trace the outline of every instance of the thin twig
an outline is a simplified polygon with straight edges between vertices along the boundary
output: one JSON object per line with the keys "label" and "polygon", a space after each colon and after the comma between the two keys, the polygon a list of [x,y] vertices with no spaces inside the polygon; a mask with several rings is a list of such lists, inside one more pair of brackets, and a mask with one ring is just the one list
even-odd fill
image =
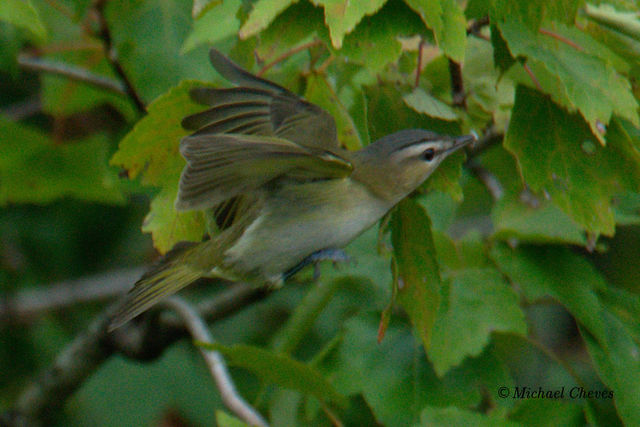
{"label": "thin twig", "polygon": [[579,51],[583,51],[585,49],[584,48],[571,40],[561,35],[550,30],[545,29],[540,27],[539,32],[542,34],[549,36],[570,46]]}
{"label": "thin twig", "polygon": [[266,64],[261,68],[257,74],[257,76],[261,76],[265,74],[268,70],[277,64],[283,61],[297,53],[302,51],[319,45],[323,42],[317,39],[310,42],[302,44],[287,51],[280,55],[272,61]]}
{"label": "thin twig", "polygon": [[464,107],[466,104],[466,96],[465,92],[461,65],[449,58],[449,70],[451,79],[452,91],[452,104],[455,105]]}
{"label": "thin twig", "polygon": [[144,272],[146,268],[140,267],[111,271],[77,279],[23,290],[12,296],[5,299],[0,306],[0,322],[24,322],[42,313],[67,307],[79,303],[100,301],[115,297],[125,293]]}
{"label": "thin twig", "polygon": [[42,109],[42,105],[38,96],[35,95],[16,103],[8,105],[0,109],[0,115],[9,118],[10,120],[17,121],[25,119],[39,113]]}
{"label": "thin twig", "polygon": [[[93,321],[85,332],[78,335],[74,341],[61,351],[50,367],[43,372],[28,385],[18,397],[12,410],[0,415],[0,425],[17,426],[46,424],[88,377],[92,375],[104,362],[115,354],[121,354],[133,359],[144,361],[154,360],[162,355],[165,349],[178,340],[189,334],[182,323],[169,313],[155,311],[129,322],[109,334],[108,329],[113,315],[120,306],[116,303],[106,309]],[[213,297],[215,301],[198,307],[199,315],[211,322],[228,316],[242,308],[264,298],[268,291],[238,282]],[[212,310],[205,312],[201,311],[202,306]]]}
{"label": "thin twig", "polygon": [[471,146],[466,149],[466,153],[469,158],[477,157],[483,152],[494,145],[501,142],[504,136],[503,133],[499,132],[494,126],[489,126],[480,137],[477,141],[474,142]]}
{"label": "thin twig", "polygon": [[145,104],[140,97],[133,86],[119,61],[113,43],[110,31],[104,14],[104,10],[107,0],[95,0],[93,6],[99,26],[98,35],[103,42],[105,55],[114,72],[121,80],[124,85],[126,94],[141,113],[146,113],[146,108]]}
{"label": "thin twig", "polygon": [[326,72],[326,70],[333,61],[337,58],[335,56],[332,52],[329,57],[319,66],[315,69],[316,73],[318,73],[322,74]]}
{"label": "thin twig", "polygon": [[475,160],[471,160],[466,163],[466,167],[483,183],[492,197],[494,201],[500,200],[504,194],[503,188],[497,177],[485,168],[478,162]]}
{"label": "thin twig", "polygon": [[126,88],[123,84],[113,79],[92,73],[85,69],[58,62],[43,59],[30,56],[21,53],[18,57],[18,64],[24,69],[34,71],[41,71],[66,77],[70,79],[93,85],[93,86],[104,89],[123,95],[127,96]]}
{"label": "thin twig", "polygon": [[484,17],[477,19],[470,25],[469,26],[466,31],[468,36],[472,34],[480,37],[485,38],[485,37],[479,34],[480,30],[487,25],[489,25],[490,21],[488,16],[484,16]]}
{"label": "thin twig", "polygon": [[424,39],[420,38],[420,41],[418,47],[418,52],[417,65],[415,81],[414,86],[416,89],[419,85],[420,77],[422,71],[423,51],[425,43]]}
{"label": "thin twig", "polygon": [[[242,398],[237,391],[229,373],[222,355],[216,351],[207,349],[203,347],[198,348],[203,357],[211,374],[215,381],[223,401],[228,408],[240,418],[252,426],[267,426],[266,422],[261,415]],[[194,340],[207,343],[213,343],[213,339],[204,321],[198,314],[195,309],[179,297],[174,296],[164,301],[163,305],[172,309],[181,319]]]}
{"label": "thin twig", "polygon": [[526,62],[522,64],[524,69],[530,77],[536,87],[539,91],[542,91],[542,87],[537,78],[527,63]]}

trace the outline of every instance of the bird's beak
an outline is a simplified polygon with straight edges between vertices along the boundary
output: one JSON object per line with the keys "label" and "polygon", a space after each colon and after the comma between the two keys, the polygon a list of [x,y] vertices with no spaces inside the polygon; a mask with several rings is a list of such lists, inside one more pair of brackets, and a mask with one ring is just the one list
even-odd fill
{"label": "bird's beak", "polygon": [[476,133],[470,133],[472,134],[455,137],[451,138],[451,147],[447,148],[446,153],[451,153],[469,144],[470,143],[475,142],[478,138]]}

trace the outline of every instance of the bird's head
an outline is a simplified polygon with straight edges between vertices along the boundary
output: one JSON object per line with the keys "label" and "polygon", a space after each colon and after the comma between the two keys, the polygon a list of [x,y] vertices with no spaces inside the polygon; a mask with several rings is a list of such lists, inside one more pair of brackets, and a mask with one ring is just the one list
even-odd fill
{"label": "bird's head", "polygon": [[386,136],[367,146],[358,153],[362,166],[358,174],[361,181],[367,183],[375,193],[389,200],[398,201],[413,191],[433,173],[444,159],[454,152],[477,139],[476,135],[467,135],[454,137],[438,134],[430,131],[417,129],[407,129]]}

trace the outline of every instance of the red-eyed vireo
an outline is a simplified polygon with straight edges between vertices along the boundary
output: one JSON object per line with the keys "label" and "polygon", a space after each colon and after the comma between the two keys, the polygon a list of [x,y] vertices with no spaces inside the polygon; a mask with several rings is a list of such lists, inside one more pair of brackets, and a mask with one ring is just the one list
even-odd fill
{"label": "red-eyed vireo", "polygon": [[175,208],[179,210],[204,210],[211,212],[220,230],[209,241],[181,246],[171,251],[165,259],[136,283],[110,325],[115,328],[148,309],[162,298],[177,291],[202,277],[214,277],[263,284],[278,285],[303,266],[317,260],[340,256],[342,248],[385,215],[392,207],[423,183],[446,157],[475,139],[473,135],[450,137],[419,129],[403,130],[385,137],[353,153],[340,147],[333,118],[324,110],[303,100],[283,87],[255,76],[240,68],[216,50],[210,50],[211,63],[219,73],[238,87],[224,89],[198,88],[191,92],[192,99],[210,109],[183,119],[183,127],[197,131],[181,140],[180,151],[187,163],[182,173]]}

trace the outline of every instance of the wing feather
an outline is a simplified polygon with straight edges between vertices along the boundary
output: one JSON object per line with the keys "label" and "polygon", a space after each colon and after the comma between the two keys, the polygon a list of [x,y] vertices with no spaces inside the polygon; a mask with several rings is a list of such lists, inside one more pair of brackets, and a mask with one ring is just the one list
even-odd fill
{"label": "wing feather", "polygon": [[191,91],[191,96],[194,101],[213,108],[187,117],[183,121],[183,126],[187,129],[196,131],[194,135],[209,135],[219,133],[240,133],[248,135],[274,136],[289,140],[302,146],[332,149],[339,147],[335,122],[332,116],[321,108],[304,100],[281,86],[253,75],[239,67],[215,49],[211,49],[210,54],[211,63],[218,72],[228,80],[241,86],[227,89],[197,88]]}
{"label": "wing feather", "polygon": [[227,134],[199,135],[182,138],[180,149],[187,162],[181,176],[176,206],[177,210],[201,210],[215,207],[226,201],[242,194],[251,192],[278,178],[284,177],[301,180],[341,178],[350,175],[352,168],[350,162],[334,153],[302,146],[283,139],[266,137]]}

